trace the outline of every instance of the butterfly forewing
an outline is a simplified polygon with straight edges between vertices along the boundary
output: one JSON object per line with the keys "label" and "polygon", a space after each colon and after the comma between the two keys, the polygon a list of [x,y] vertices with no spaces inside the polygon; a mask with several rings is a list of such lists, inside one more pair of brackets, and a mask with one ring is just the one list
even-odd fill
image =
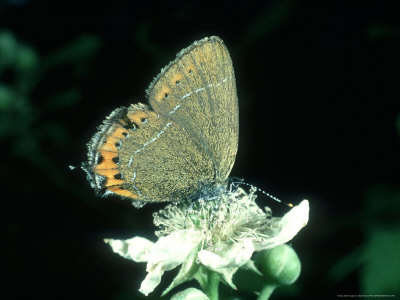
{"label": "butterfly forewing", "polygon": [[184,128],[195,139],[201,143],[214,167],[216,181],[223,181],[228,177],[235,159],[238,143],[238,105],[235,80],[232,63],[228,52],[222,41],[216,37],[212,37],[196,42],[179,53],[176,59],[167,66],[149,87],[148,92],[149,102],[156,112],[165,115]]}

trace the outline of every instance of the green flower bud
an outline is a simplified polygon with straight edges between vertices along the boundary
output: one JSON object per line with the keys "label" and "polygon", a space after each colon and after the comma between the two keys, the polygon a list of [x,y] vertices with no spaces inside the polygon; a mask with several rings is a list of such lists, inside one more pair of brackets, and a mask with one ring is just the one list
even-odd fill
{"label": "green flower bud", "polygon": [[201,291],[195,288],[189,288],[185,290],[180,292],[171,297],[171,300],[209,300],[209,297],[208,297]]}
{"label": "green flower bud", "polygon": [[301,264],[299,259],[295,251],[289,246],[285,244],[280,245],[280,246],[267,250],[261,252],[257,255],[256,260],[256,265],[258,268],[268,280],[271,280],[275,283],[279,285],[288,285],[294,283],[300,275],[301,268]]}

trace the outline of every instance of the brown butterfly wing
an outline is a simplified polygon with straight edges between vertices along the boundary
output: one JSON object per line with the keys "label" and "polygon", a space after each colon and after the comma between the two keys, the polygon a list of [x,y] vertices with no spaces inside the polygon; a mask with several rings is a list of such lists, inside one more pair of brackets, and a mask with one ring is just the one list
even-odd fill
{"label": "brown butterfly wing", "polygon": [[154,110],[142,104],[133,105],[128,108],[118,108],[109,116],[88,145],[88,163],[83,166],[93,187],[98,191],[105,190],[105,194],[113,193],[131,199],[138,205],[153,201],[180,201],[205,187],[217,184],[226,180],[234,163],[238,141],[238,108],[234,74],[228,51],[221,40],[215,36],[196,42],[179,53],[176,59],[163,69],[147,90],[150,104]]}

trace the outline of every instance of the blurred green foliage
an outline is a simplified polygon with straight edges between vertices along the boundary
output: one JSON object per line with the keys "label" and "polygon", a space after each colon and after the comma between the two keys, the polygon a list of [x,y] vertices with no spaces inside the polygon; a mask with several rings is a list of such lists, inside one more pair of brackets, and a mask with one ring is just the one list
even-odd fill
{"label": "blurred green foliage", "polygon": [[370,40],[375,41],[391,38],[400,38],[400,29],[392,26],[388,26],[380,24],[376,24],[369,26],[367,30],[367,36]]}
{"label": "blurred green foliage", "polygon": [[350,253],[339,261],[330,272],[330,278],[335,281],[341,281],[353,271],[358,270],[360,281],[361,294],[376,295],[376,294],[387,295],[396,295],[400,293],[400,279],[399,275],[400,265],[400,221],[398,217],[400,214],[400,191],[386,184],[377,184],[369,189],[366,194],[366,206],[359,216],[353,216],[363,221],[357,223],[361,225],[365,237],[363,243],[356,248]]}
{"label": "blurred green foliage", "polygon": [[398,217],[400,214],[400,191],[386,184],[381,184],[373,187],[367,191],[366,214],[369,221],[365,229],[365,241],[361,258],[361,267],[360,278],[362,291],[366,294],[386,294],[390,293],[397,296],[400,292],[400,279],[399,275],[400,265],[400,221]]}
{"label": "blurred green foliage", "polygon": [[400,135],[400,113],[397,117],[396,124],[396,128],[399,135]]}
{"label": "blurred green foliage", "polygon": [[98,37],[91,35],[83,35],[61,49],[44,57],[40,56],[34,47],[18,40],[12,32],[7,30],[0,30],[0,139],[9,141],[13,155],[26,160],[49,175],[50,179],[57,185],[68,189],[71,185],[65,184],[67,180],[64,173],[58,169],[55,162],[45,154],[44,143],[49,143],[55,149],[61,150],[66,141],[66,131],[65,124],[54,122],[41,122],[44,117],[54,112],[76,105],[82,97],[78,88],[72,87],[59,91],[45,99],[35,99],[33,94],[39,82],[47,76],[52,69],[63,65],[71,65],[76,74],[82,74],[82,71],[101,46],[101,41]]}

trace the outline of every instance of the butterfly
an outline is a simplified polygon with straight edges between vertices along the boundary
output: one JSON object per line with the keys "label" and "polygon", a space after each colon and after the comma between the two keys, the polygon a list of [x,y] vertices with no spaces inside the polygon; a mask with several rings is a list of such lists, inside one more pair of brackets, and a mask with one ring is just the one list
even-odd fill
{"label": "butterfly", "polygon": [[235,79],[232,63],[228,50],[220,38],[213,36],[197,41],[177,54],[176,59],[169,63],[151,83],[146,92],[149,105],[140,103],[115,109],[103,122],[88,144],[88,159],[82,166],[92,187],[102,195],[114,194],[131,200],[135,206],[139,207],[148,202],[184,201],[197,195],[211,192],[225,185],[234,163],[238,146],[238,104]]}

